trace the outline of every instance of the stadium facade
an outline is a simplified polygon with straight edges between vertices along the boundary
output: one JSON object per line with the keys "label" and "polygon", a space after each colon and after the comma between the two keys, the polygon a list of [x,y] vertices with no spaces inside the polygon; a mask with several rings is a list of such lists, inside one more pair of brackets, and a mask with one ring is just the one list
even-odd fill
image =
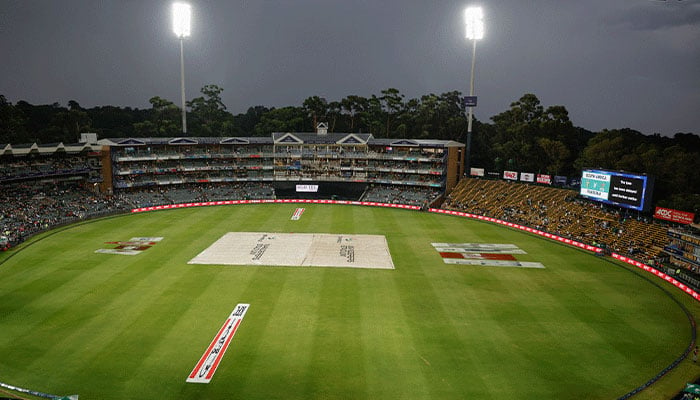
{"label": "stadium facade", "polygon": [[[151,186],[169,186],[185,184],[255,182],[264,182],[273,185],[278,196],[325,196],[338,195],[351,198],[369,184],[388,185],[403,185],[408,188],[431,188],[448,194],[464,174],[464,144],[450,140],[377,138],[367,133],[327,133],[322,127],[317,133],[274,133],[266,137],[193,137],[105,138],[92,143],[62,144],[0,144],[0,155],[4,160],[5,171],[0,179],[4,184],[48,179],[84,181],[93,184],[103,193],[142,189]],[[55,159],[70,159],[65,168],[56,167]],[[304,194],[296,190],[297,183],[313,190]]]}
{"label": "stadium facade", "polygon": [[[349,198],[358,197],[368,184],[389,185],[401,185],[412,188],[431,188],[447,194],[463,176],[464,144],[455,141],[402,139],[378,139],[367,133],[327,133],[322,129],[316,133],[273,133],[267,137],[193,137],[149,138],[108,138],[97,141],[103,147],[101,192],[129,190],[153,186],[212,183],[264,182],[273,186],[278,197],[297,196],[329,197],[335,195]],[[300,183],[304,189],[298,190]]]}

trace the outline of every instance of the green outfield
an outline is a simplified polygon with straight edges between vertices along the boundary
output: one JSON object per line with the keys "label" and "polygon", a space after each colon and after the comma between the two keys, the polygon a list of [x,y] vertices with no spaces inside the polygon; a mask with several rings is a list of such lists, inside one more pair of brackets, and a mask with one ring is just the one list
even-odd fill
{"label": "green outfield", "polygon": [[[691,339],[690,324],[683,310],[664,290],[643,278],[644,273],[542,238],[492,224],[451,216],[385,208],[332,205],[263,204],[193,208],[126,215],[73,225],[38,236],[17,250],[0,255],[0,354],[0,382],[55,394],[79,394],[81,399],[561,399],[566,398],[607,399],[618,397],[647,381],[683,353]],[[322,233],[384,235],[396,269],[192,265],[188,262],[228,232]],[[528,254],[516,254],[517,261],[540,262],[545,268],[490,267],[446,264],[431,243],[513,243]],[[237,303],[251,304],[212,380],[208,384],[184,382]],[[687,360],[638,398],[668,398],[697,374],[696,366]],[[164,238],[136,255],[101,254],[95,251],[135,237],[160,237]],[[698,315],[698,306],[686,295],[654,277],[650,278]],[[306,209],[299,220],[289,220],[298,206]]]}

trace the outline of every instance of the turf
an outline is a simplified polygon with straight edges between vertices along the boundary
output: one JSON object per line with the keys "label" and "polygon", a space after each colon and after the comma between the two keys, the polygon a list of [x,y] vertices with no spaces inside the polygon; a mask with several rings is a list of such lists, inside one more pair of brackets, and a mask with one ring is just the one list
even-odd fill
{"label": "turf", "polygon": [[[681,308],[663,290],[628,269],[576,249],[496,225],[456,217],[401,210],[354,206],[308,205],[300,221],[289,220],[297,205],[264,204],[172,210],[122,216],[76,225],[37,238],[0,264],[0,381],[55,394],[79,394],[82,399],[166,398],[171,399],[350,399],[444,399],[448,398],[511,399],[575,398],[604,399],[617,397],[647,381],[682,353],[690,341],[689,321]],[[385,234],[396,270],[319,268],[187,265],[188,261],[227,232],[237,231]],[[545,269],[495,268],[444,264],[430,242],[515,243],[529,254],[517,256],[518,260],[543,262]],[[187,376],[237,302],[252,304],[210,384],[185,383]],[[95,253],[109,241],[124,241],[136,236],[163,236],[164,240],[136,257]],[[692,367],[684,363],[667,384],[655,385],[652,394],[669,397],[679,389]],[[687,304],[686,296],[677,291],[672,294]]]}

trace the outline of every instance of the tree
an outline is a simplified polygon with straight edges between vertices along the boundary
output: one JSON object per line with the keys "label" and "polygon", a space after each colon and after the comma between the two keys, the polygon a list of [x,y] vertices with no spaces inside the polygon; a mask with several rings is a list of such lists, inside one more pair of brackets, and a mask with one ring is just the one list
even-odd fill
{"label": "tree", "polygon": [[91,129],[91,120],[86,112],[78,108],[74,108],[69,110],[57,112],[50,123],[62,133],[58,136],[53,137],[55,141],[68,142],[73,143],[77,141],[81,132],[89,132]]}
{"label": "tree", "polygon": [[325,98],[317,96],[311,96],[303,101],[302,107],[307,117],[310,118],[312,127],[311,131],[315,131],[317,126],[319,122],[324,122],[328,112],[328,104]]}
{"label": "tree", "polygon": [[511,167],[523,170],[537,170],[537,159],[531,156],[536,147],[536,140],[540,133],[540,128],[544,111],[539,99],[533,94],[525,94],[517,101],[511,104],[510,109],[490,118],[495,122],[497,135],[495,146],[500,159],[512,160]]}
{"label": "tree", "polygon": [[642,134],[636,131],[629,129],[619,129],[609,130],[605,129],[591,138],[574,165],[578,170],[591,167],[613,169],[624,169],[630,171],[636,169],[625,155],[630,154],[635,147],[644,140]]}
{"label": "tree", "polygon": [[255,126],[254,131],[257,136],[269,135],[274,132],[298,132],[302,131],[304,125],[304,121],[307,114],[303,108],[289,106],[276,109],[272,109],[263,115],[262,116],[259,123]]}
{"label": "tree", "polygon": [[570,157],[570,152],[564,143],[559,140],[555,140],[544,137],[540,137],[537,142],[539,147],[542,150],[543,162],[539,164],[545,166],[539,171],[548,172],[557,175],[563,170],[566,160]]}
{"label": "tree", "polygon": [[329,132],[336,132],[336,124],[341,115],[341,103],[336,101],[331,101],[333,102],[328,103],[327,113],[327,117],[330,119],[329,124]]}
{"label": "tree", "polygon": [[360,114],[360,118],[368,133],[371,133],[378,137],[381,136],[383,126],[384,114],[382,110],[381,100],[376,95],[372,95],[365,104]]}
{"label": "tree", "polygon": [[151,111],[150,109],[139,109],[123,108],[112,106],[98,106],[86,110],[92,122],[92,130],[97,133],[101,137],[129,137],[135,135],[135,125],[143,122],[149,119]]}
{"label": "tree", "polygon": [[134,129],[137,134],[144,136],[154,136],[158,137],[169,136],[176,136],[181,133],[180,118],[180,110],[174,103],[158,96],[154,96],[148,100],[152,107],[149,111],[147,120],[134,123]]}
{"label": "tree", "polygon": [[341,113],[346,116],[349,117],[350,121],[349,127],[347,130],[350,132],[355,132],[356,124],[356,115],[362,110],[362,106],[367,100],[357,95],[350,95],[342,99],[340,103],[341,107]]}
{"label": "tree", "polygon": [[24,130],[27,135],[18,140],[21,142],[31,142],[46,143],[59,142],[64,140],[73,141],[75,139],[65,138],[61,127],[54,124],[56,122],[55,117],[56,114],[67,110],[56,103],[44,105],[32,105],[25,101],[21,100],[16,103],[15,108],[24,118]]}
{"label": "tree", "polygon": [[392,131],[391,124],[397,117],[404,107],[403,102],[404,95],[400,93],[398,89],[393,88],[389,88],[381,91],[382,96],[379,99],[381,103],[381,110],[383,111],[386,122],[384,133],[386,137],[390,137]]}
{"label": "tree", "polygon": [[73,110],[83,110],[83,109],[77,101],[73,100],[69,100],[67,104],[68,104],[68,109],[72,111]]}
{"label": "tree", "polygon": [[233,117],[233,130],[232,134],[236,136],[249,136],[255,134],[254,128],[260,121],[264,114],[270,111],[270,109],[264,106],[260,106],[249,107],[246,113],[237,115]]}
{"label": "tree", "polygon": [[5,96],[0,95],[0,143],[21,143],[26,136],[25,121],[24,117],[21,111],[19,110],[6,100]]}
{"label": "tree", "polygon": [[229,134],[233,131],[233,116],[228,112],[221,98],[222,88],[216,85],[209,84],[203,87],[200,92],[204,95],[193,99],[186,104],[190,109],[193,122],[192,127],[195,136],[223,136]]}
{"label": "tree", "polygon": [[437,138],[448,140],[459,140],[462,136],[462,132],[466,133],[466,129],[468,121],[465,116],[466,108],[463,103],[460,91],[443,92],[439,97],[439,114],[442,119],[440,122],[439,129],[437,133]]}

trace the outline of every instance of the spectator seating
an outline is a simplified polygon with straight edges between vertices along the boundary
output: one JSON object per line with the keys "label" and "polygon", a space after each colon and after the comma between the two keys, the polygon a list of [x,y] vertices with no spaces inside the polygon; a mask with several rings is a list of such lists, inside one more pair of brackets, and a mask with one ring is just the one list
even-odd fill
{"label": "spectator seating", "polygon": [[629,213],[621,210],[608,208],[601,204],[577,198],[577,193],[570,190],[498,180],[463,179],[444,202],[444,208],[463,211],[493,217],[528,226],[586,243],[599,245],[617,253],[630,255],[642,261],[649,261],[656,258],[667,241],[666,228],[658,224],[651,223],[640,217],[635,217]]}
{"label": "spectator seating", "polygon": [[434,202],[441,194],[440,190],[431,188],[417,187],[411,188],[404,185],[371,185],[365,192],[361,198],[361,201],[376,202],[422,206],[428,206]]}

